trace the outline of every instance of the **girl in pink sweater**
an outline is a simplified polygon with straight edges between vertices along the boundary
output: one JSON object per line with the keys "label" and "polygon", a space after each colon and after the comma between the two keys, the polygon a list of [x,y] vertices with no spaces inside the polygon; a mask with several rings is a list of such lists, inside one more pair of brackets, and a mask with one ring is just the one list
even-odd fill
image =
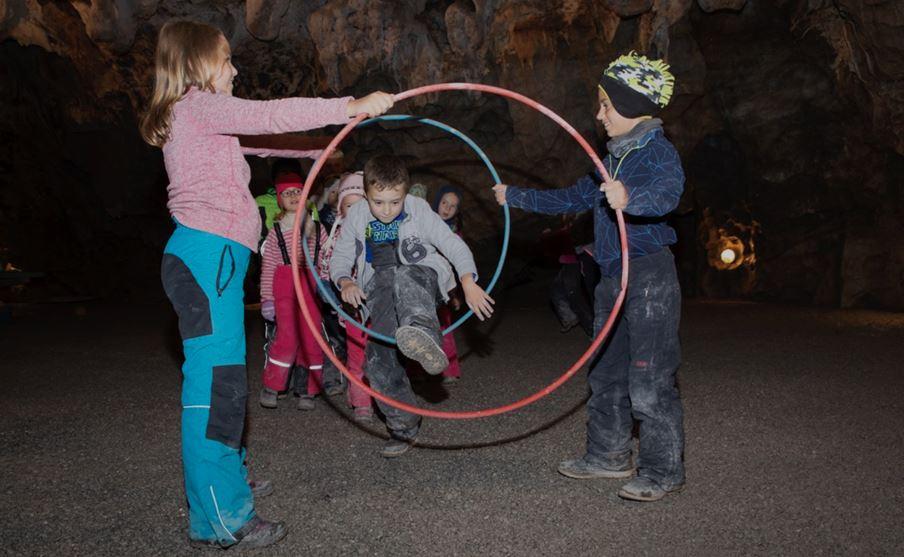
{"label": "girl in pink sweater", "polygon": [[190,523],[189,542],[202,545],[261,547],[275,543],[287,533],[284,524],[261,519],[255,512],[252,490],[262,496],[273,489],[268,482],[248,483],[242,438],[248,392],[245,364],[243,281],[251,252],[256,250],[261,221],[249,188],[250,172],[244,154],[285,154],[243,149],[235,135],[258,135],[307,130],[333,124],[345,124],[358,113],[381,115],[393,105],[392,95],[378,92],[357,100],[351,98],[329,99],[290,98],[270,101],[250,101],[231,96],[236,70],[232,64],[229,44],[217,28],[189,21],[172,21],[161,27],[155,57],[155,83],[152,98],[139,128],[146,142],[162,149],[169,180],[167,204],[176,226],[163,254],[162,284],[177,314],[184,353],[182,400],[182,453]]}

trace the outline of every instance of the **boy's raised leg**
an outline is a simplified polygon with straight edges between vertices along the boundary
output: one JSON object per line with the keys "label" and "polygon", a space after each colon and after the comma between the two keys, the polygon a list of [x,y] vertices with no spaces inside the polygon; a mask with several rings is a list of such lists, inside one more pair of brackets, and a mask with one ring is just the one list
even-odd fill
{"label": "boy's raised leg", "polygon": [[432,375],[439,375],[449,366],[448,358],[442,349],[442,338],[436,305],[437,281],[437,273],[428,267],[417,265],[406,265],[398,267],[393,287],[393,294],[399,322],[399,327],[395,333],[399,349],[404,355],[420,363],[426,372]]}
{"label": "boy's raised leg", "polygon": [[[375,339],[370,339],[366,347],[366,373],[372,389],[407,404],[416,405],[416,400],[403,365],[400,360],[398,351],[395,346],[387,344]],[[397,329],[398,323],[392,285],[396,282],[396,268],[378,269],[367,291],[368,310],[370,310],[371,328],[377,332],[391,335]],[[378,406],[385,417],[391,440],[383,452],[384,456],[390,457],[399,456],[406,451],[417,435],[420,424],[420,418],[377,400]]]}

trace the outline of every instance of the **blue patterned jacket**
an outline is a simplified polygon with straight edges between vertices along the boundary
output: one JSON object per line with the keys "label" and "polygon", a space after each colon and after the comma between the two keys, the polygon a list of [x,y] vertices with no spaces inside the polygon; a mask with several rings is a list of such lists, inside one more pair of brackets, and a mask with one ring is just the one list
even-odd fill
{"label": "blue patterned jacket", "polygon": [[[666,224],[665,216],[677,207],[683,188],[685,177],[678,152],[666,137],[660,127],[642,136],[634,147],[619,160],[610,155],[602,161],[610,175],[624,183],[628,191],[629,203],[624,210],[630,259],[654,253],[677,241],[676,232]],[[513,207],[544,214],[576,213],[591,209],[594,213],[594,256],[604,276],[617,276],[621,270],[620,242],[615,212],[609,208],[604,193],[599,190],[601,179],[598,170],[583,177],[570,187],[556,190],[536,190],[509,186],[506,191],[506,202]]]}

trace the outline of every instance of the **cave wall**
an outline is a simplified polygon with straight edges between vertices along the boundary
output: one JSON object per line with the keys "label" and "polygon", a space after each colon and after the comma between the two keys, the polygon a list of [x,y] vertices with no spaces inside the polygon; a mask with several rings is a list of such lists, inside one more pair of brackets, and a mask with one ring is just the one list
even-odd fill
{"label": "cave wall", "polygon": [[[904,309],[901,178],[904,174],[904,10],[901,2],[691,0],[317,0],[313,1],[83,0],[68,2],[0,0],[0,247],[0,256],[19,267],[48,273],[40,287],[48,291],[139,298],[161,296],[157,280],[160,251],[170,228],[165,208],[166,178],[159,151],[141,143],[134,125],[150,89],[155,33],[171,17],[188,17],[217,25],[230,40],[239,72],[236,95],[261,99],[292,95],[361,95],[378,88],[393,92],[441,81],[476,81],[514,89],[554,109],[599,147],[605,143],[593,121],[596,76],[609,59],[628,48],[666,57],[678,79],[675,99],[664,115],[667,131],[684,157],[689,183],[673,222],[679,231],[678,261],[686,294],[745,297],[813,304]],[[451,93],[408,100],[396,110],[436,118],[463,130],[487,150],[506,182],[543,187],[563,187],[588,170],[587,158],[559,128],[529,109],[485,94]],[[343,147],[347,168],[358,168],[372,154],[391,150],[406,157],[416,179],[434,188],[451,181],[466,189],[467,239],[476,245],[494,241],[502,221],[488,191],[492,181],[477,159],[458,141],[430,128],[390,125],[356,132]],[[514,253],[529,254],[548,219],[515,212]],[[731,236],[747,249],[738,268],[720,270],[712,255]],[[266,187],[266,164],[252,160],[255,191]]]}

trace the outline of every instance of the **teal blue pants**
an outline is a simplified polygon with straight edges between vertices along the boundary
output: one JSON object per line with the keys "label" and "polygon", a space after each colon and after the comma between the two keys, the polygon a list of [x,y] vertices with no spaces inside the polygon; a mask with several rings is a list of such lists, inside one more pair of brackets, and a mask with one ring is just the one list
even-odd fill
{"label": "teal blue pants", "polygon": [[242,439],[248,391],[247,384],[244,321],[243,284],[250,256],[249,249],[231,240],[178,224],[164,251],[161,273],[164,288],[177,314],[184,353],[182,398],[182,453],[190,522],[189,537],[196,540],[215,541],[225,547],[241,540],[243,526],[255,515],[253,498],[247,480]]}

